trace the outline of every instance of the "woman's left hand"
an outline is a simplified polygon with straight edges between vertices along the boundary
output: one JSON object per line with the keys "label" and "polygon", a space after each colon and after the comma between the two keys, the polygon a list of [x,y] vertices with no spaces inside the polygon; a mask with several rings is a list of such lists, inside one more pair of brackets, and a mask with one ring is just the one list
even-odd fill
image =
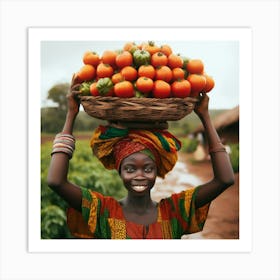
{"label": "woman's left hand", "polygon": [[201,93],[198,98],[199,98],[199,100],[194,109],[194,112],[199,116],[201,116],[208,112],[209,96],[205,93]]}

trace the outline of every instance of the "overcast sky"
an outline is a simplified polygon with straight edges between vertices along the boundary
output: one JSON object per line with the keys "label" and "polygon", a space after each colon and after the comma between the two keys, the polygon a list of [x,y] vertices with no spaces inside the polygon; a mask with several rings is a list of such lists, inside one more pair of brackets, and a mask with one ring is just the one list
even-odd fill
{"label": "overcast sky", "polygon": [[[215,81],[215,88],[209,93],[210,99],[210,109],[229,109],[239,105],[239,41],[233,41],[155,41],[159,45],[166,43],[170,45],[175,53],[179,53],[190,58],[200,58],[204,63],[206,73],[212,76]],[[70,82],[73,73],[77,72],[83,66],[82,58],[85,51],[90,50],[97,52],[101,56],[104,50],[108,49],[113,50],[122,48],[124,41],[41,41],[41,106],[45,106],[50,104],[46,99],[49,90],[54,84],[61,83]]]}

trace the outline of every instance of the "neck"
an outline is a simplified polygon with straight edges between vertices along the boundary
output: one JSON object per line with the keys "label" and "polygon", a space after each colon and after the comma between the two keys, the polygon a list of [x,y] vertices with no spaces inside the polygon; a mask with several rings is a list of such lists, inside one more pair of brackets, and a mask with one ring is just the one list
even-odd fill
{"label": "neck", "polygon": [[155,206],[155,204],[152,200],[150,196],[150,193],[149,195],[137,196],[133,195],[130,193],[128,193],[128,196],[121,202],[123,202],[123,206],[131,211],[139,213],[144,213]]}

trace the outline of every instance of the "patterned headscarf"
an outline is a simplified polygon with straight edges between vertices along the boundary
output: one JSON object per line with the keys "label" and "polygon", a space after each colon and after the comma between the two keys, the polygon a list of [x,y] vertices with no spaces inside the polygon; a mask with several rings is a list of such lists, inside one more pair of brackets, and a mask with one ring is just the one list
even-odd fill
{"label": "patterned headscarf", "polygon": [[158,176],[164,178],[167,173],[172,170],[177,161],[177,152],[181,146],[181,142],[174,136],[166,130],[154,130],[132,129],[126,129],[107,126],[99,126],[95,131],[90,142],[93,152],[107,169],[119,169],[122,160],[126,157],[136,152],[143,152],[152,158],[155,162],[157,166]]}

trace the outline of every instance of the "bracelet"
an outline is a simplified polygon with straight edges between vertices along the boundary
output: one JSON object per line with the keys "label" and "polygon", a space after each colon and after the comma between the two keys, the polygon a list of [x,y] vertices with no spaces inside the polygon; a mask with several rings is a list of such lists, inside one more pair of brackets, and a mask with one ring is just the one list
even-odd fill
{"label": "bracelet", "polygon": [[226,150],[224,146],[221,142],[216,143],[221,145],[218,146],[218,145],[215,147],[213,147],[209,148],[209,154],[219,152],[226,152]]}
{"label": "bracelet", "polygon": [[54,140],[53,142],[53,146],[51,154],[51,156],[56,153],[64,153],[68,155],[70,160],[72,157],[73,153],[75,149],[75,138],[74,136],[69,134],[60,133],[56,135]]}

